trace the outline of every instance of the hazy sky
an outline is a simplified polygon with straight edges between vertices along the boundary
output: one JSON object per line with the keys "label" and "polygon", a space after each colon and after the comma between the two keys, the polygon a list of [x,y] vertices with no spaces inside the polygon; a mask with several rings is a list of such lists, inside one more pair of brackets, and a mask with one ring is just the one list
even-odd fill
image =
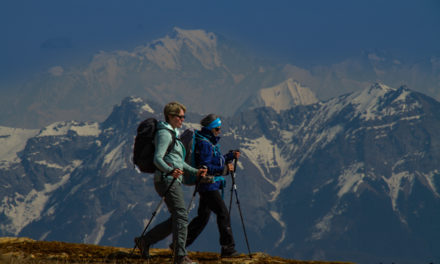
{"label": "hazy sky", "polygon": [[306,1],[282,0],[263,1],[223,0],[212,1],[208,0],[193,1],[179,0],[173,1],[123,0],[3,0],[0,3],[0,83],[10,80],[28,78],[31,73],[58,64],[65,65],[70,62],[87,61],[92,54],[100,50],[129,49],[166,35],[176,26],[185,29],[204,29],[221,34],[245,46],[272,57],[281,59],[294,64],[306,64],[335,62],[346,57],[359,54],[362,50],[378,48],[388,51],[397,56],[414,57],[440,56],[440,0],[310,0]]}

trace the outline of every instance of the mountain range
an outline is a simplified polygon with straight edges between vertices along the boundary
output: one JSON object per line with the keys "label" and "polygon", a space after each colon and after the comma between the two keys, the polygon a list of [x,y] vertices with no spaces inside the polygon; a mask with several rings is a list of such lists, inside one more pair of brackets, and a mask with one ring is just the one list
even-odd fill
{"label": "mountain range", "polygon": [[[369,87],[371,83],[380,82],[393,87],[406,85],[412,89],[426,94],[439,100],[440,72],[440,59],[436,57],[415,61],[396,58],[387,52],[375,50],[364,51],[358,56],[331,65],[297,66],[295,62],[283,63],[252,52],[248,47],[244,47],[225,37],[202,29],[184,29],[176,27],[172,32],[161,38],[128,50],[99,51],[87,63],[76,65],[54,65],[40,74],[25,77],[17,84],[0,84],[8,86],[0,100],[0,125],[12,127],[37,129],[58,121],[71,120],[103,122],[111,112],[113,105],[118,104],[122,98],[129,96],[138,96],[144,98],[153,98],[157,102],[162,104],[177,99],[187,105],[192,105],[193,111],[201,113],[217,112],[230,116],[251,107],[266,106],[268,102],[278,100],[275,94],[266,90],[294,81],[311,91],[318,100],[327,100],[349,92],[355,92]],[[292,90],[283,99],[283,105],[296,104],[289,95]],[[269,96],[262,101],[261,95]]]}
{"label": "mountain range", "polygon": [[[351,261],[359,263],[426,263],[439,261],[440,173],[438,167],[440,156],[440,103],[435,99],[404,87],[396,88],[377,83],[367,88],[326,100],[294,105],[290,108],[254,107],[223,118],[221,149],[225,152],[238,147],[242,152],[237,171],[237,188],[251,249],[288,258]],[[161,118],[162,102],[132,96],[124,99],[103,122],[62,121],[53,123],[40,129],[22,129],[0,126],[0,142],[5,148],[0,151],[0,223],[1,236],[24,236],[42,240],[50,240],[130,247],[149,219],[159,200],[153,186],[151,175],[136,173],[131,162],[132,146],[137,124],[148,116]],[[213,216],[210,224],[189,250],[218,251],[218,234]],[[232,226],[238,250],[246,252],[240,218],[234,202],[232,214]],[[199,128],[198,122],[203,117],[190,105],[184,128]],[[228,204],[230,197],[230,178],[224,193],[224,198]],[[185,187],[187,202],[192,192],[192,187]],[[166,248],[170,239],[154,246]],[[168,215],[161,212],[155,221],[159,221]]]}

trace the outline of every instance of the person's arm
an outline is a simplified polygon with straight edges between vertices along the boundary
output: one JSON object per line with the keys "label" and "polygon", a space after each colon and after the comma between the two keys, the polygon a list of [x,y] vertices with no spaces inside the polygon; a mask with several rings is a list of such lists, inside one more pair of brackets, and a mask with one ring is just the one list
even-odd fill
{"label": "person's arm", "polygon": [[156,132],[155,139],[155,150],[154,159],[153,161],[155,166],[161,171],[165,173],[170,173],[172,172],[174,168],[168,165],[164,160],[165,155],[169,146],[172,142],[172,136],[170,132],[165,129],[161,129]]}
{"label": "person's arm", "polygon": [[197,174],[198,170],[199,169],[194,168],[186,163],[187,162],[183,162],[183,170],[186,174],[187,171],[190,175],[195,176]]}

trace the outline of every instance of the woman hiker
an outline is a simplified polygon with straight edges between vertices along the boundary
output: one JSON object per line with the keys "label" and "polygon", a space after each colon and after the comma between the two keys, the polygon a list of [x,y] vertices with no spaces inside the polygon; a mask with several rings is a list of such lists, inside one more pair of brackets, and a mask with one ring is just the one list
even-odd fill
{"label": "woman hiker", "polygon": [[221,120],[217,115],[209,114],[200,121],[202,128],[200,131],[195,131],[194,159],[196,167],[206,166],[208,170],[207,174],[210,175],[202,178],[196,187],[200,197],[199,201],[198,214],[190,223],[188,227],[188,234],[186,242],[186,247],[192,244],[208,223],[211,211],[215,213],[217,217],[217,224],[220,237],[221,253],[221,257],[234,257],[240,255],[235,249],[235,244],[232,232],[229,213],[219,190],[225,188],[225,180],[222,176],[233,170],[235,166],[230,162],[234,159],[238,159],[240,155],[240,151],[234,151],[222,156],[220,152],[218,142],[220,138],[221,128]]}
{"label": "woman hiker", "polygon": [[[162,197],[168,188],[169,188],[164,200],[172,217],[157,225],[143,236],[135,238],[135,242],[137,246],[141,251],[142,257],[149,258],[149,247],[173,233],[174,253],[174,263],[181,264],[187,264],[196,263],[189,258],[185,247],[185,243],[187,239],[187,210],[184,202],[184,198],[182,188],[182,176],[184,172],[192,175],[203,176],[206,174],[206,169],[195,169],[184,162],[184,148],[180,140],[175,140],[175,145],[167,153],[167,148],[172,143],[173,138],[178,136],[178,128],[181,128],[185,117],[186,107],[178,102],[170,102],[164,108],[165,122],[158,122],[158,128],[154,140],[155,148],[154,159],[154,163],[157,168],[154,175],[154,183],[157,193]],[[172,182],[174,183],[169,187]]]}

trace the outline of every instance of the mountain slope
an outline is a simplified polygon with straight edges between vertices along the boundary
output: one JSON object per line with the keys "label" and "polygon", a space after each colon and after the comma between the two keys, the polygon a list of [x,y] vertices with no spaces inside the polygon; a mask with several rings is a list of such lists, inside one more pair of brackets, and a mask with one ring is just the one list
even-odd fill
{"label": "mountain slope", "polygon": [[[433,238],[431,232],[437,229],[434,223],[438,222],[438,209],[433,209],[439,205],[438,187],[440,174],[436,165],[439,158],[439,140],[435,132],[439,127],[438,102],[404,88],[392,89],[383,85],[376,85],[363,91],[331,100],[323,104],[308,122],[307,126],[300,126],[294,129],[293,133],[304,136],[296,138],[296,145],[304,146],[292,150],[291,157],[298,163],[292,163],[290,170],[295,171],[293,183],[280,194],[281,211],[285,222],[290,223],[284,243],[287,251],[299,251],[293,256],[301,256],[305,251],[317,258],[324,256],[331,258],[343,255],[350,256],[360,262],[360,256],[369,252],[370,258],[364,256],[363,262],[386,260],[413,263],[437,255],[433,249],[440,246]],[[301,212],[301,219],[294,213],[285,212]],[[295,115],[295,111],[290,111],[290,115]]]}

